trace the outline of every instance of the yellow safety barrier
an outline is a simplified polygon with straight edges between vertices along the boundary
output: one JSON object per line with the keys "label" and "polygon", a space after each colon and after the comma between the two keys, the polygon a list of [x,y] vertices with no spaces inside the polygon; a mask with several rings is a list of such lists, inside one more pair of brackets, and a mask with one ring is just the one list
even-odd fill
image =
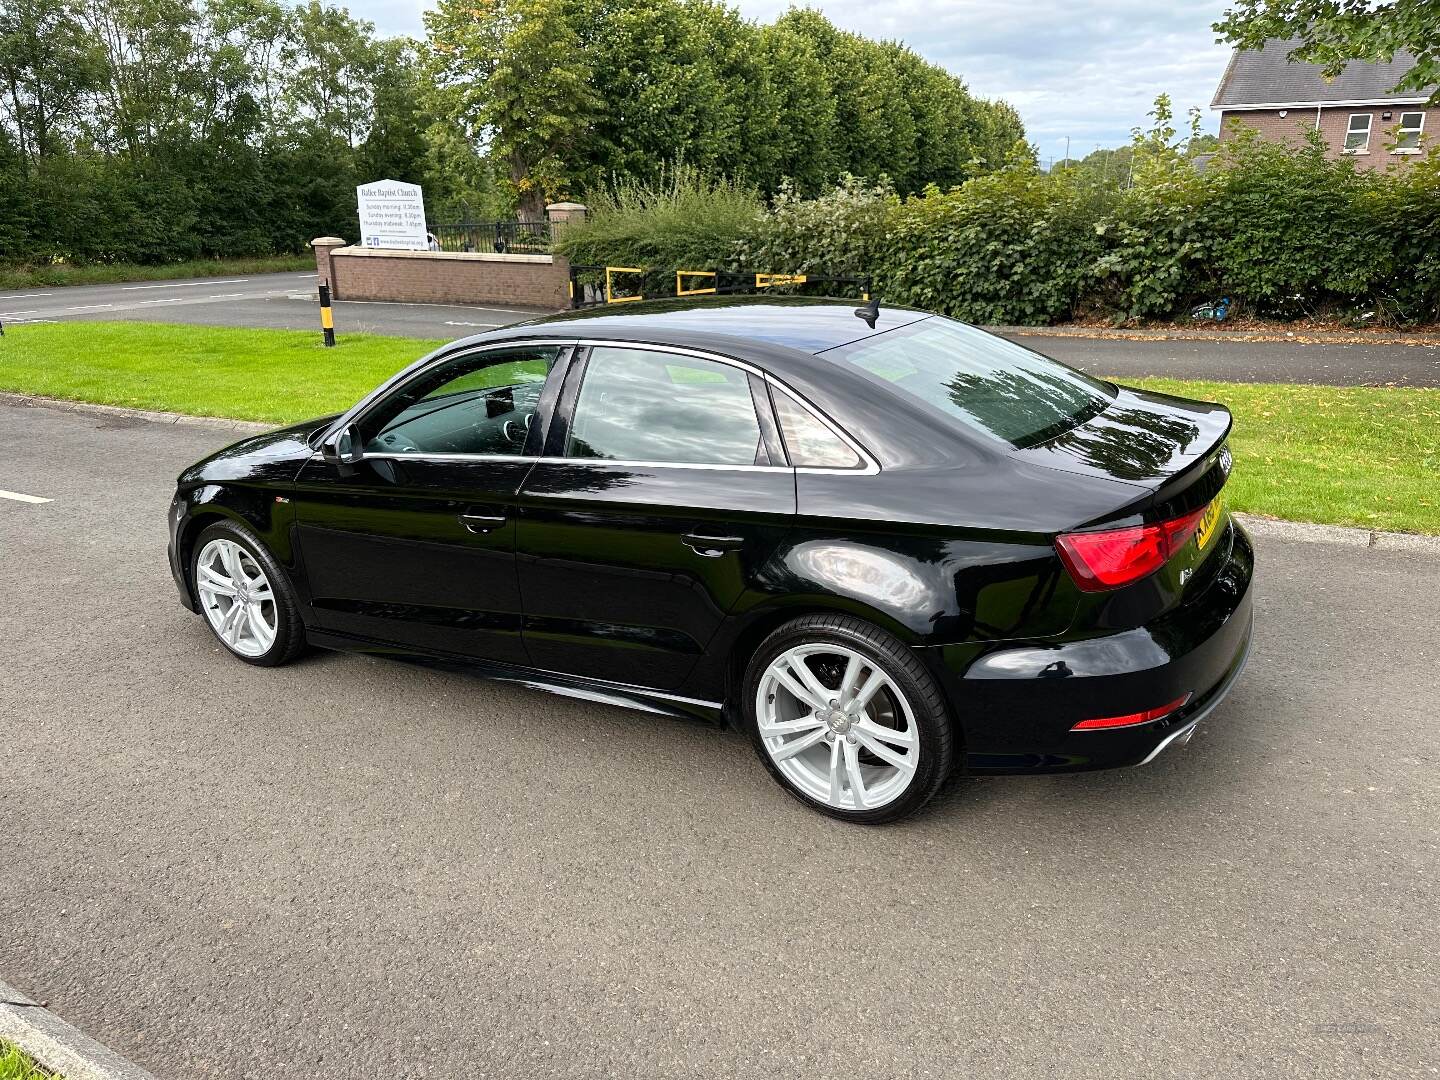
{"label": "yellow safety barrier", "polygon": [[607,304],[641,301],[646,298],[642,295],[617,297],[613,295],[612,280],[613,274],[622,273],[645,274],[645,268],[625,267],[616,267],[606,266],[605,271],[605,295]]}
{"label": "yellow safety barrier", "polygon": [[755,273],[755,288],[765,288],[778,285],[797,285],[806,283],[808,279],[807,275],[801,274],[767,274]]}
{"label": "yellow safety barrier", "polygon": [[685,288],[683,279],[687,277],[693,277],[708,278],[713,282],[719,279],[716,271],[690,271],[676,270],[676,278],[675,295],[679,297],[716,294],[717,288],[713,285],[707,288]]}

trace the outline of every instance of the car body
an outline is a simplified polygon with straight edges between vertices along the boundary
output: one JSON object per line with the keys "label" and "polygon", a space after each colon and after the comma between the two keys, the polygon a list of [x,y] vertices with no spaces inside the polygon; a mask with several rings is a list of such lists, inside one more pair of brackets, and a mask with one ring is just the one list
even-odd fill
{"label": "car body", "polygon": [[[721,297],[568,313],[459,340],[414,363],[344,414],[241,440],[182,473],[170,515],[170,563],[184,604],[198,611],[194,542],[208,522],[239,521],[255,535],[288,580],[307,641],[324,647],[465,661],[496,677],[647,709],[742,724],[745,666],[769,633],[800,616],[835,615],[862,622],[904,646],[936,686],[970,772],[1066,771],[1139,764],[1190,734],[1237,677],[1250,645],[1253,554],[1247,535],[1223,508],[1231,417],[1224,407],[1100,383],[1004,340],[921,311],[798,298]],[[1191,529],[1143,574],[1116,587],[1091,579],[1068,546],[1143,528],[1149,544],[1170,522]],[[986,358],[922,401],[907,390],[952,352]],[[465,373],[426,392],[444,373],[484,361],[487,383],[467,388]],[[743,460],[742,435],[758,429],[754,460]],[[968,414],[970,398],[986,401],[983,418]],[[644,450],[671,447],[675,461]]]}

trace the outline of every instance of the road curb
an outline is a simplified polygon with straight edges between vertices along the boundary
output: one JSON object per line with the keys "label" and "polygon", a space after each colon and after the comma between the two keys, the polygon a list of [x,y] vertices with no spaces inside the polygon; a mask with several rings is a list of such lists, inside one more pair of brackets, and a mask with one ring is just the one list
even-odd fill
{"label": "road curb", "polygon": [[56,1072],[67,1080],[156,1080],[153,1074],[130,1062],[83,1033],[36,1002],[3,982],[0,982],[0,1036],[34,1058],[48,1071]]}
{"label": "road curb", "polygon": [[1328,543],[1369,550],[1404,551],[1440,557],[1440,536],[1433,536],[1289,521],[1241,513],[1234,515],[1253,536],[1311,543]]}
{"label": "road curb", "polygon": [[152,411],[66,400],[9,392],[0,392],[0,405],[41,408],[101,416],[110,418],[127,419],[180,426],[194,426],[243,433],[257,433],[271,430],[281,425],[213,417],[205,417],[169,412]]}
{"label": "road curb", "polygon": [[1009,336],[1078,338],[1096,340],[1183,341],[1343,345],[1398,346],[1433,348],[1440,344],[1440,338],[1433,334],[1382,334],[1316,330],[1232,330],[1228,331],[1195,329],[1137,329],[1073,326],[986,325],[982,328],[989,332]]}

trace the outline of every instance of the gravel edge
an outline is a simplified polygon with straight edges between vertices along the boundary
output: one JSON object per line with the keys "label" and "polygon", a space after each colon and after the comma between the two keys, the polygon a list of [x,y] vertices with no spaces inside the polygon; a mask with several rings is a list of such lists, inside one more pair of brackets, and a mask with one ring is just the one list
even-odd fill
{"label": "gravel edge", "polygon": [[123,1058],[4,982],[0,982],[0,1037],[18,1047],[33,1058],[45,1069],[63,1076],[65,1080],[156,1080],[153,1074]]}

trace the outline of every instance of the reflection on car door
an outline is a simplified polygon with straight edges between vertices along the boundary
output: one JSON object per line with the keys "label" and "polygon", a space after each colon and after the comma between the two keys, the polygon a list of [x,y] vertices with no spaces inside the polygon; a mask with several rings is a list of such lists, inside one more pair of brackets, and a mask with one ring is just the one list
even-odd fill
{"label": "reflection on car door", "polygon": [[516,541],[527,649],[536,667],[671,691],[681,684],[725,616],[780,542],[795,513],[794,472],[783,464],[760,378],[718,361],[652,348],[606,346],[571,365],[545,453],[521,487]]}
{"label": "reflection on car door", "polygon": [[319,629],[398,645],[513,663],[526,663],[514,555],[516,496],[531,461],[524,456],[526,431],[563,349],[550,345],[464,355],[407,383],[359,421],[366,457],[343,474],[317,456],[302,469],[293,498],[310,600]]}

